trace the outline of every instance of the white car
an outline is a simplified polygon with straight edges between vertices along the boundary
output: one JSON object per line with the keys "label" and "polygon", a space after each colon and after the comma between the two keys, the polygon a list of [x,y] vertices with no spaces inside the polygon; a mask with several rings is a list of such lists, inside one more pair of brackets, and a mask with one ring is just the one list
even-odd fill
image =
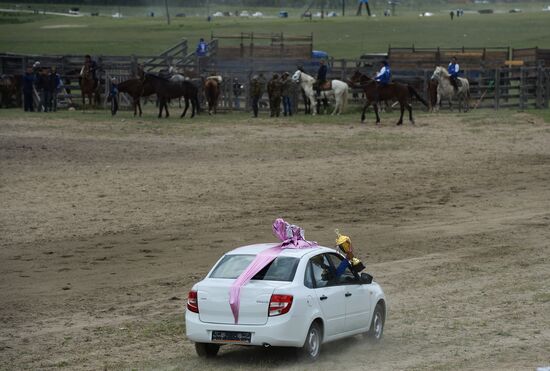
{"label": "white car", "polygon": [[239,317],[236,325],[229,303],[229,290],[234,281],[245,269],[258,253],[278,244],[259,244],[237,248],[224,255],[214,266],[205,278],[194,285],[188,295],[186,316],[186,335],[195,345],[198,355],[202,357],[214,357],[222,344],[234,344],[264,346],[279,346],[300,348],[302,354],[310,360],[316,360],[320,354],[321,344],[359,334],[364,334],[375,340],[381,340],[386,316],[386,299],[382,289],[368,274],[358,275],[349,268],[349,264],[342,262],[345,258],[333,249],[322,247],[299,249],[284,249],[276,259],[257,274],[251,281],[241,288]]}

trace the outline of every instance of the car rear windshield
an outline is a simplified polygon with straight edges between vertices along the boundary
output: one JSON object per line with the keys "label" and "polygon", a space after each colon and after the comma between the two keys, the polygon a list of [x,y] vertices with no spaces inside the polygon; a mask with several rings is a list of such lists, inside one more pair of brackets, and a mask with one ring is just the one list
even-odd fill
{"label": "car rear windshield", "polygon": [[[294,278],[297,267],[299,262],[299,258],[279,256],[254,276],[252,280],[286,281],[291,282]],[[246,268],[251,263],[255,257],[254,255],[226,255],[215,268],[209,278],[236,279]]]}

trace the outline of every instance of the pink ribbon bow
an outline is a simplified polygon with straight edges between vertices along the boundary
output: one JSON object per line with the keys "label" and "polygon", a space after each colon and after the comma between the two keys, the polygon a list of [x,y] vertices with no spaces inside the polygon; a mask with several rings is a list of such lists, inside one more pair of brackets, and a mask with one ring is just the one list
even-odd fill
{"label": "pink ribbon bow", "polygon": [[305,240],[303,229],[298,226],[287,223],[282,218],[278,218],[274,222],[272,227],[274,235],[281,241],[281,244],[265,250],[258,254],[255,258],[234,282],[230,288],[229,302],[234,318],[236,325],[238,322],[240,303],[240,290],[245,285],[259,272],[270,263],[281,253],[283,249],[289,248],[298,249],[309,248],[317,246],[316,242]]}

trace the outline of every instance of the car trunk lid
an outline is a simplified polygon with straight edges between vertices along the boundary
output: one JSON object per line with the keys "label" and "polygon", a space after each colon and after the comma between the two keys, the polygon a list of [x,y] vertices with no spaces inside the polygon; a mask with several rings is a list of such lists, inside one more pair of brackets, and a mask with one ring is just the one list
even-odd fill
{"label": "car trunk lid", "polygon": [[[233,324],[235,323],[229,302],[229,292],[234,280],[230,279],[214,279],[210,278],[200,283],[197,288],[198,292],[198,297],[199,317],[202,322],[224,324]],[[268,319],[268,306],[272,294],[277,287],[281,286],[282,282],[256,280],[252,280],[242,287],[240,293],[240,302],[239,319],[238,324],[243,325],[261,325],[266,323]]]}

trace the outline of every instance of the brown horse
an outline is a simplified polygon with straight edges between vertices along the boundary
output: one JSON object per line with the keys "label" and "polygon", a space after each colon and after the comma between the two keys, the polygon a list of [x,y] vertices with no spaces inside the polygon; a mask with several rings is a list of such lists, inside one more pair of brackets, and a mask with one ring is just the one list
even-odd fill
{"label": "brown horse", "polygon": [[6,75],[0,75],[0,107],[4,106],[8,108],[14,105],[17,107],[21,106],[21,92],[22,76]]}
{"label": "brown horse", "polygon": [[118,87],[119,92],[126,93],[133,99],[134,116],[138,115],[137,114],[137,110],[139,109],[139,115],[141,118],[142,112],[140,98],[149,96],[155,93],[151,85],[148,85],[146,90],[144,87],[143,80],[139,78],[131,78],[133,79],[126,80],[120,83]]}
{"label": "brown horse", "polygon": [[143,91],[146,92],[152,91],[157,94],[159,102],[159,113],[158,117],[161,118],[163,109],[166,111],[166,117],[169,117],[168,106],[169,99],[184,97],[185,101],[185,107],[180,117],[184,118],[189,106],[189,102],[191,102],[192,110],[191,118],[193,118],[200,109],[200,105],[198,99],[198,88],[189,81],[184,81],[180,83],[173,82],[168,79],[150,73],[146,73],[143,83]]}
{"label": "brown horse", "polygon": [[222,76],[211,76],[206,79],[204,86],[204,91],[208,105],[208,111],[209,115],[217,113],[217,106],[220,93],[220,85],[222,81]]}
{"label": "brown horse", "polygon": [[380,124],[380,118],[378,110],[378,105],[380,101],[387,101],[395,100],[399,102],[400,108],[400,118],[396,125],[402,125],[405,107],[409,112],[409,118],[412,125],[414,122],[412,111],[411,98],[414,96],[428,108],[428,103],[420,96],[412,86],[398,83],[390,83],[384,86],[379,84],[374,80],[363,74],[359,71],[356,71],[350,80],[353,86],[357,86],[363,89],[366,98],[366,102],[363,108],[361,119],[362,124],[365,120],[365,116],[366,110],[371,103],[373,105],[376,116],[376,124]]}
{"label": "brown horse", "polygon": [[96,104],[100,104],[100,97],[98,88],[88,65],[85,65],[82,69],[80,73],[80,79],[79,83],[81,91],[82,96],[83,110],[86,106],[86,96],[88,97],[89,103],[92,107]]}

